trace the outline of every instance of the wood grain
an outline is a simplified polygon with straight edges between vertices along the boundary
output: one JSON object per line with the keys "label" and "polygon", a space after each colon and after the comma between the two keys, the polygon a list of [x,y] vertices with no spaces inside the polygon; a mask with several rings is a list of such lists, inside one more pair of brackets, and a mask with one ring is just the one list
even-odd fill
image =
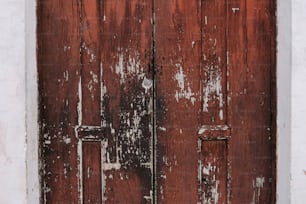
{"label": "wood grain", "polygon": [[156,165],[157,169],[157,190],[156,188],[157,203],[195,203],[197,200],[197,173],[198,160],[197,147],[197,134],[199,122],[199,112],[201,103],[199,99],[200,83],[200,62],[201,34],[200,30],[201,14],[201,6],[198,1],[171,0],[167,1],[157,0],[154,7],[155,13],[155,24],[156,74],[156,115],[157,125],[156,129],[157,149]]}
{"label": "wood grain", "polygon": [[83,182],[83,203],[89,203],[87,204],[96,203],[102,203],[102,189],[102,179],[104,179],[102,173],[101,154],[101,142],[89,141],[86,141],[82,142],[82,155],[83,165],[82,163],[83,172],[82,170],[83,176],[82,174]]}
{"label": "wood grain", "polygon": [[272,203],[275,199],[273,190],[273,186],[275,182],[274,172],[273,168],[275,160],[272,128],[275,118],[272,118],[271,110],[276,106],[271,92],[275,86],[273,80],[275,73],[275,48],[273,43],[275,36],[273,19],[275,9],[273,1],[246,1],[229,1],[228,12],[228,27],[229,79],[230,88],[229,123],[232,128],[232,138],[230,141],[230,149],[229,158],[231,162],[231,203]]}
{"label": "wood grain", "polygon": [[[38,23],[37,27],[38,47],[39,103],[41,172],[41,203],[79,203],[82,190],[84,203],[275,203],[275,186],[276,96],[276,66],[275,62],[276,44],[275,1],[235,0],[152,0],[107,0],[99,1],[83,0],[79,1],[39,0],[37,7]],[[83,142],[81,150],[76,147]]]}
{"label": "wood grain", "polygon": [[77,163],[76,145],[77,141],[74,135],[74,128],[77,124],[78,83],[80,74],[80,69],[79,44],[80,46],[79,8],[78,1],[74,0],[70,1],[38,1],[37,9],[38,23],[37,27],[38,45],[38,66],[39,88],[39,109],[40,131],[41,177],[41,203],[78,203],[78,180],[77,176],[78,172]]}

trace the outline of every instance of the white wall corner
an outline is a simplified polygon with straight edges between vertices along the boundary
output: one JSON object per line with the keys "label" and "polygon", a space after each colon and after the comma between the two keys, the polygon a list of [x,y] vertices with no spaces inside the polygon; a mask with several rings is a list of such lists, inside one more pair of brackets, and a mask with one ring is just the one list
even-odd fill
{"label": "white wall corner", "polygon": [[37,80],[36,37],[36,0],[26,0],[25,13],[25,24],[26,58],[26,124],[26,129],[27,137],[26,135],[27,149],[26,155],[27,177],[27,204],[39,204],[39,170],[38,141],[39,136],[38,115],[38,87]]}
{"label": "white wall corner", "polygon": [[306,137],[305,131],[306,123],[306,51],[306,23],[305,25],[306,17],[306,0],[292,0],[292,67],[291,108],[291,147],[292,145],[291,154],[291,204],[306,204]]}
{"label": "white wall corner", "polygon": [[292,156],[291,147],[291,83],[292,61],[292,0],[277,0],[277,71],[277,204],[291,204],[291,154]]}
{"label": "white wall corner", "polygon": [[25,107],[25,93],[24,89],[25,85],[25,27],[24,19],[25,11],[25,0],[5,0],[1,1],[0,14],[0,25],[1,29],[0,36],[0,60],[1,64],[0,71],[0,91],[1,95],[0,100],[0,184],[0,204],[21,204],[25,203],[26,197],[26,154],[25,143],[26,137],[25,116],[26,112]]}

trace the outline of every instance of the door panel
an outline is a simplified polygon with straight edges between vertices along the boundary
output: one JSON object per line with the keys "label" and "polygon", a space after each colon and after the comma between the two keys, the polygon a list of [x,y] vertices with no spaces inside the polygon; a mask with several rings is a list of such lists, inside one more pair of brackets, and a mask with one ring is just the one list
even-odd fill
{"label": "door panel", "polygon": [[228,8],[228,16],[229,20],[228,43],[229,62],[228,66],[229,74],[229,116],[229,121],[232,131],[232,138],[230,141],[229,156],[231,164],[231,199],[232,203],[275,203],[275,183],[274,167],[275,155],[274,148],[275,134],[273,131],[275,118],[273,98],[275,97],[273,90],[275,83],[274,79],[275,71],[275,32],[274,28],[275,24],[274,18],[275,6],[275,2],[271,1],[232,1]]}
{"label": "door panel", "polygon": [[38,21],[38,64],[40,103],[41,203],[275,203],[275,37],[275,1],[217,0],[74,0],[70,1],[50,0],[39,0],[37,9]]}
{"label": "door panel", "polygon": [[157,203],[193,203],[197,200],[198,188],[198,176],[197,128],[200,123],[199,112],[201,108],[201,103],[199,99],[200,87],[200,71],[199,66],[201,58],[200,53],[201,45],[201,4],[197,1],[184,1],[168,0],[170,1],[157,0],[155,3],[155,25],[156,65],[157,71],[155,79],[156,81],[156,115],[157,125],[156,129],[157,137],[157,154],[156,163],[157,171]]}
{"label": "door panel", "polygon": [[40,1],[38,8],[39,23],[38,27],[39,43],[39,53],[40,105],[41,109],[40,116],[43,137],[41,137],[42,151],[42,176],[43,184],[42,193],[44,202],[53,203],[148,203],[152,202],[152,167],[152,136],[153,132],[152,117],[153,95],[151,69],[152,51],[152,28],[151,24],[152,8],[150,1],[133,0],[127,1],[115,0],[99,1],[83,0],[81,1]]}
{"label": "door panel", "polygon": [[37,30],[38,42],[38,63],[39,85],[40,132],[41,170],[41,200],[50,203],[78,203],[78,184],[77,141],[74,128],[77,124],[78,112],[77,114],[78,94],[78,88],[80,68],[80,54],[79,50],[80,40],[79,29],[80,31],[78,0],[70,1],[38,1],[37,13],[39,18]]}
{"label": "door panel", "polygon": [[274,3],[270,1],[219,1],[215,0],[199,1],[172,0],[167,1],[157,0],[155,4],[156,20],[156,73],[157,129],[157,199],[159,203],[274,203],[274,175],[273,110],[273,82],[275,70],[274,47]]}

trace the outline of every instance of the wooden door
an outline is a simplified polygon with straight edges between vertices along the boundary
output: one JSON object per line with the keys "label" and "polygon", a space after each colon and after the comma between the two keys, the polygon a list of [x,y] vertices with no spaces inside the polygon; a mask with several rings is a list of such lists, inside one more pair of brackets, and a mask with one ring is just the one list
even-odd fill
{"label": "wooden door", "polygon": [[158,203],[231,203],[235,204],[258,203],[274,203],[275,184],[274,141],[274,87],[275,61],[274,10],[275,6],[273,1],[236,0],[210,0],[196,1],[156,0],[154,5],[155,15],[155,36],[156,62],[157,72],[155,76],[156,86],[157,177],[157,185],[156,194]]}
{"label": "wooden door", "polygon": [[235,0],[74,0],[69,1],[55,0],[39,0],[38,5],[38,68],[39,78],[41,181],[41,203],[48,203],[275,203],[275,198],[275,90],[275,1]]}

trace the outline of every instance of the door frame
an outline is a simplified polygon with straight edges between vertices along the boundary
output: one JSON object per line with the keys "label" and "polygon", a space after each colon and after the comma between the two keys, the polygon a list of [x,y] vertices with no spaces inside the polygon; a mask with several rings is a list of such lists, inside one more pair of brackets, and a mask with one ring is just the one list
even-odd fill
{"label": "door frame", "polygon": [[[290,186],[291,180],[291,164],[291,148],[291,90],[292,54],[292,39],[291,32],[292,24],[291,19],[292,13],[291,8],[294,0],[277,0],[277,65],[276,69],[277,91],[277,96],[276,100],[277,112],[276,120],[277,124],[276,143],[276,172],[277,176],[276,189],[277,196],[276,197],[277,203],[290,203],[291,197],[291,190]],[[26,42],[25,46],[26,56],[26,63],[25,67],[26,77],[26,139],[26,158],[27,198],[26,203],[39,203],[40,195],[40,191],[39,168],[40,164],[39,159],[39,135],[38,112],[38,92],[37,75],[36,28],[37,21],[36,14],[36,0],[27,0],[25,3],[25,35]]]}

